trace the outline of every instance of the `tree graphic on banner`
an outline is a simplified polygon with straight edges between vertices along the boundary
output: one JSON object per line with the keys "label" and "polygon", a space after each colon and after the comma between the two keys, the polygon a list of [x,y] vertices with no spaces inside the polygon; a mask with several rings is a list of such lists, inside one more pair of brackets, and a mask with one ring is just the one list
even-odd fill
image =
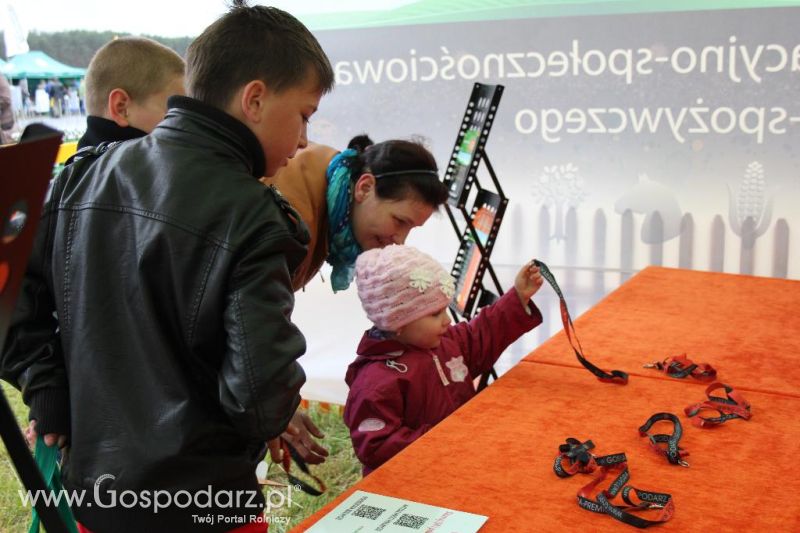
{"label": "tree graphic on banner", "polygon": [[579,173],[579,168],[572,163],[559,165],[545,166],[533,188],[533,194],[539,203],[555,210],[555,227],[554,234],[549,238],[560,241],[565,239],[564,223],[565,213],[570,207],[577,207],[586,197],[584,180]]}
{"label": "tree graphic on banner", "polygon": [[741,238],[747,247],[752,247],[756,239],[765,233],[771,224],[773,198],[771,194],[767,199],[766,182],[764,168],[758,161],[752,161],[747,167],[740,183],[738,192],[734,194],[729,184],[729,222],[734,233]]}

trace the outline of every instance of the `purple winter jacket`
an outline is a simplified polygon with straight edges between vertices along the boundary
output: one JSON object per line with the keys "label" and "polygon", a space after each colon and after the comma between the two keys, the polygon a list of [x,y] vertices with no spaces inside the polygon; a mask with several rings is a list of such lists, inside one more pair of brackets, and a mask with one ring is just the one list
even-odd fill
{"label": "purple winter jacket", "polygon": [[521,304],[513,288],[493,304],[484,308],[473,320],[451,325],[436,349],[422,349],[375,335],[375,330],[366,331],[357,349],[358,357],[349,367],[345,379],[350,388],[344,412],[344,421],[349,428],[356,455],[363,465],[363,474],[366,475],[392,457],[476,395],[473,379],[489,370],[497,359],[510,344],[542,322],[542,315],[533,302],[528,303],[529,315]]}

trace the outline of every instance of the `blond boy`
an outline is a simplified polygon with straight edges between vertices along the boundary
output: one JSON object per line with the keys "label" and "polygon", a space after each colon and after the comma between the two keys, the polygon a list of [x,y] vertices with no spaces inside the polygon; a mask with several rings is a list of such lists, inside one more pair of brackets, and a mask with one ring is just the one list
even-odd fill
{"label": "blond boy", "polygon": [[140,37],[123,37],[111,41],[98,50],[91,61],[86,74],[86,90],[87,130],[79,142],[79,148],[97,145],[103,142],[127,140],[140,137],[152,131],[166,114],[168,96],[185,94],[184,83],[185,62],[177,53],[156,41]]}

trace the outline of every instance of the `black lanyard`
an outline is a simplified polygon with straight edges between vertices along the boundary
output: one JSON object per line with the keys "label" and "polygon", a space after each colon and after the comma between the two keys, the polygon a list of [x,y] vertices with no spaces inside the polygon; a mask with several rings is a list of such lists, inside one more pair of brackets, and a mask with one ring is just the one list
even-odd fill
{"label": "black lanyard", "polygon": [[[556,458],[553,467],[555,473],[560,477],[569,477],[577,473],[591,473],[598,469],[597,477],[580,489],[577,495],[578,504],[581,508],[600,514],[607,514],[624,523],[640,528],[644,528],[668,521],[674,513],[674,505],[671,494],[640,490],[629,485],[630,475],[625,454],[620,453],[603,456],[594,456],[589,452],[595,447],[591,440],[582,442],[574,438],[567,438],[566,443],[559,446],[559,454]],[[650,510],[660,510],[652,520],[632,513]],[[603,490],[597,490],[609,475],[616,475],[610,486]],[[618,494],[625,504],[615,505],[612,501]]]}
{"label": "black lanyard", "polygon": [[624,453],[620,453],[603,456],[595,456],[589,452],[594,448],[594,444],[591,440],[581,443],[578,439],[572,438],[567,438],[566,443],[559,446],[559,454],[555,459],[553,466],[554,471],[557,476],[564,478],[569,477],[577,473],[592,473],[599,467],[606,467],[620,463],[625,463],[627,460]]}
{"label": "black lanyard", "polygon": [[[281,439],[281,443],[283,450],[283,467],[290,482],[301,489],[304,492],[312,496],[319,496],[326,492],[327,488],[323,481],[319,478],[311,473],[305,461],[293,446],[286,439]],[[303,472],[315,480],[318,484],[320,488],[315,488],[301,479],[294,476],[290,473],[291,461],[293,460],[301,470]]]}
{"label": "black lanyard", "polygon": [[594,365],[583,356],[582,348],[579,341],[564,297],[553,275],[545,263],[535,259],[533,263],[539,268],[542,275],[552,287],[559,298],[560,302],[561,316],[564,330],[577,358],[582,365],[596,376],[600,381],[619,384],[627,384],[628,380],[628,374],[619,370],[606,371]]}
{"label": "black lanyard", "polygon": [[[652,415],[639,429],[639,433],[641,437],[648,436],[652,449],[659,454],[665,456],[671,464],[688,467],[689,463],[682,458],[688,456],[688,452],[678,446],[678,443],[682,436],[682,426],[678,417],[670,413],[663,412]],[[673,423],[673,431],[671,435],[663,434],[653,434],[647,433],[656,422],[663,420]],[[660,447],[660,443],[666,443],[666,449]]]}
{"label": "black lanyard", "polygon": [[[670,494],[647,491],[637,489],[627,484],[630,479],[630,475],[626,463],[621,463],[608,467],[602,468],[599,476],[588,485],[582,488],[578,495],[579,503],[583,508],[608,515],[624,523],[640,528],[645,528],[668,521],[674,514],[674,503]],[[608,489],[597,492],[596,501],[589,500],[587,495],[605,479],[607,473],[619,473]],[[641,511],[649,509],[655,509],[660,510],[657,516],[652,520],[633,514],[632,511]],[[610,502],[620,493],[626,505],[615,505]],[[583,504],[583,502],[599,505],[599,511]],[[639,501],[634,501],[630,498],[631,492],[635,494]]]}

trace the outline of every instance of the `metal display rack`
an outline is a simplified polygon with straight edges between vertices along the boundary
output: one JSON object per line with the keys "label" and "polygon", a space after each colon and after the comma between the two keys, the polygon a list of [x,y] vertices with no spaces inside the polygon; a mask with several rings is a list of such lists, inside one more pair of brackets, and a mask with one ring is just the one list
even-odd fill
{"label": "metal display rack", "polygon": [[[504,194],[485,150],[485,144],[492,126],[504,87],[500,85],[487,85],[475,83],[465,111],[445,175],[445,180],[449,193],[445,208],[452,225],[459,238],[459,248],[451,272],[456,281],[456,292],[449,309],[455,321],[471,318],[479,308],[496,301],[503,291],[490,260],[498,231],[506,210],[508,199]],[[494,185],[494,191],[482,187],[477,178],[477,171],[482,161]],[[487,270],[492,278],[496,292],[488,291],[483,284],[483,277]],[[482,377],[479,389],[484,388],[490,375],[497,378],[493,369],[489,374]],[[455,211],[460,212],[463,220],[463,230],[456,219]],[[465,207],[473,197],[470,210]]]}

